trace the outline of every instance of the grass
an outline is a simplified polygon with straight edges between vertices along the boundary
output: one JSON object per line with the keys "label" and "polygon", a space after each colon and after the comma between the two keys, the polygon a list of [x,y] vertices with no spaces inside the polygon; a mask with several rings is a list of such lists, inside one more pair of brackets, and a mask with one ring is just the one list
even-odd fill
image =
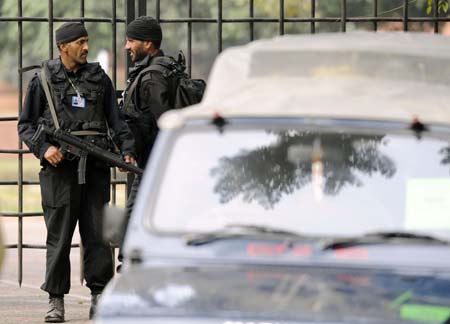
{"label": "grass", "polygon": [[[18,212],[19,208],[19,187],[16,185],[5,185],[0,187],[0,212]],[[23,185],[23,212],[42,212],[41,204],[40,189],[39,185]],[[0,159],[0,181],[18,181],[18,160],[14,159]],[[39,161],[33,158],[23,160],[23,181],[37,181],[40,168]],[[125,185],[116,185],[116,205],[124,207],[125,203]],[[116,172],[118,179],[123,180],[125,179],[125,174],[120,172]]]}

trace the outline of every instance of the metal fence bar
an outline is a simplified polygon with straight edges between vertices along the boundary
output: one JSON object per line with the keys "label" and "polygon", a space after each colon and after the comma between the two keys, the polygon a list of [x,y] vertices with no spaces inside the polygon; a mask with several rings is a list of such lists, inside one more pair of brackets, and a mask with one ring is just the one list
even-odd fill
{"label": "metal fence bar", "polygon": [[[116,88],[116,34],[116,23],[114,19],[116,15],[116,2],[117,1],[113,0],[111,1],[112,7],[112,15],[113,17],[111,25],[112,33],[112,41],[111,43],[113,55],[113,65],[112,63],[113,78],[112,82],[115,90]],[[111,195],[112,204],[115,205],[116,203],[117,192],[117,188],[115,184],[112,184],[112,188]],[[114,167],[111,171],[111,176],[112,180],[116,180],[117,176],[117,173],[115,168]]]}
{"label": "metal fence bar", "polygon": [[[117,15],[117,11],[116,0],[111,0],[112,8],[112,22],[111,26],[112,32],[112,44],[111,42],[113,60],[112,65],[112,80],[114,89],[117,89],[117,77],[116,73],[117,63],[117,24],[116,19]],[[115,183],[113,183],[117,178],[117,173],[115,168],[111,171],[112,177],[112,204],[116,206],[117,187]],[[115,267],[115,253],[114,248],[110,248],[113,256],[113,265],[112,263],[113,270],[113,274]]]}
{"label": "metal fence bar", "polygon": [[[34,249],[46,249],[46,246],[44,245],[27,244],[23,244],[22,246],[23,248]],[[18,244],[8,244],[4,246],[6,247],[4,248],[18,248]],[[76,247],[80,247],[80,245],[75,243],[71,245],[72,248]]]}
{"label": "metal fence bar", "polygon": [[[133,0],[125,0],[125,24],[127,25],[132,21],[135,19],[135,1]],[[127,175],[127,179],[126,196],[128,197],[130,193],[131,189],[131,185],[134,179],[134,174],[128,173]],[[128,71],[129,69],[133,64],[129,55],[126,56],[125,65],[125,80],[127,80],[128,75]],[[157,6],[158,6],[158,2],[157,1]]]}
{"label": "metal fence bar", "polygon": [[[376,19],[378,16],[378,0],[374,0],[373,5],[373,15]],[[378,27],[378,22],[375,18],[373,22],[373,27],[374,31],[377,31]]]}
{"label": "metal fence bar", "polygon": [[[370,22],[374,23],[385,22],[405,22],[405,17],[352,17],[346,16],[345,23],[354,22]],[[223,18],[220,20],[222,24],[228,23],[280,23],[280,18]],[[290,17],[284,18],[284,22],[314,23],[327,22],[341,22],[341,17],[337,18],[333,17],[316,17],[312,18],[298,17]],[[162,18],[158,19],[160,23],[219,23],[219,20],[215,18],[174,18],[168,19]],[[70,18],[54,17],[53,22],[70,22],[74,21],[83,22],[112,23],[112,18],[94,18],[82,17]],[[50,18],[46,17],[0,17],[0,22],[48,22]],[[407,22],[428,22],[433,23],[446,22],[450,21],[450,16],[440,16],[436,17],[408,17]],[[126,23],[126,19],[118,18],[115,21],[122,23]]]}
{"label": "metal fence bar", "polygon": [[[188,22],[187,25],[187,65],[188,73],[191,77],[192,73],[192,22]],[[192,0],[188,0],[188,17],[191,18],[193,13]]]}
{"label": "metal fence bar", "polygon": [[[20,179],[17,181],[12,180],[4,181],[0,181],[0,185],[14,185],[14,186],[22,184],[23,185],[39,185],[39,181],[35,180],[36,181],[28,180],[24,180],[20,181]],[[111,181],[111,184],[120,185],[126,184],[126,181],[124,180],[117,180],[117,179]],[[0,214],[1,216],[1,211]]]}
{"label": "metal fence bar", "polygon": [[[252,21],[250,21],[249,26],[250,37],[250,41],[253,41],[255,38],[254,22]],[[250,19],[253,19],[254,17],[254,0],[250,0],[249,3],[249,15]]]}
{"label": "metal fence bar", "polygon": [[435,20],[434,23],[434,33],[438,33],[439,31],[439,23],[437,19],[439,16],[439,11],[438,7],[439,3],[439,0],[434,0],[433,3],[433,15]]}
{"label": "metal fence bar", "polygon": [[217,20],[218,26],[217,30],[218,40],[218,52],[219,54],[222,50],[222,38],[223,16],[223,11],[222,0],[218,0],[218,16]]}
{"label": "metal fence bar", "polygon": [[0,149],[0,153],[7,154],[14,154],[16,153],[21,154],[32,153],[28,150],[22,149]]}
{"label": "metal fence bar", "polygon": [[[112,45],[111,43],[112,49],[112,80],[114,88],[117,89],[117,5],[116,0],[112,0]],[[112,186],[114,193],[112,199],[112,203],[115,204],[116,202],[116,191],[117,177],[115,167],[113,171]]]}
{"label": "metal fence bar", "polygon": [[25,185],[38,185],[39,183],[39,181],[28,181],[22,180],[21,182],[20,178],[18,181],[8,180],[10,181],[0,181],[0,185],[12,185],[16,186]]}
{"label": "metal fence bar", "polygon": [[285,31],[285,25],[284,27],[285,19],[284,0],[280,0],[279,11],[279,33],[280,35],[284,35]]}
{"label": "metal fence bar", "polygon": [[346,0],[341,0],[341,30],[342,32],[346,32],[347,14],[347,4]]}
{"label": "metal fence bar", "polygon": [[[17,116],[13,116],[11,117],[0,117],[0,121],[17,121],[18,119],[18,117]],[[18,30],[21,31],[18,34],[18,38],[22,39],[22,27]],[[22,64],[22,60],[21,58],[19,64]],[[21,21],[20,23],[19,21],[20,25],[21,26],[22,26]],[[22,50],[20,49],[19,51],[21,52]],[[20,76],[19,79],[21,79]]]}
{"label": "metal fence bar", "polygon": [[[79,281],[80,279],[80,284],[83,285],[84,275],[84,270],[83,257],[84,253],[83,246],[81,242],[81,238],[80,237],[79,254],[79,270],[80,276]],[[84,0],[80,0],[80,17],[84,17],[85,15],[85,5]],[[83,24],[85,23],[83,22],[82,22]]]}
{"label": "metal fence bar", "polygon": [[[85,2],[84,0],[80,0],[80,17],[84,17],[85,15]],[[84,23],[83,21],[82,23]]]}
{"label": "metal fence bar", "polygon": [[[135,4],[134,0],[126,0],[125,7],[125,11],[126,20],[125,22],[127,26],[131,21],[135,19]],[[125,64],[125,79],[127,79],[128,72],[129,68],[132,64],[130,57],[127,55],[126,61]]]}
{"label": "metal fence bar", "polygon": [[161,22],[161,11],[160,0],[157,0],[156,2],[156,6],[155,10],[156,14],[156,18],[158,22]]}
{"label": "metal fence bar", "polygon": [[112,49],[112,77],[113,85],[116,90],[117,86],[117,35],[117,5],[116,0],[112,0],[112,45],[111,43]]}
{"label": "metal fence bar", "polygon": [[[23,277],[23,209],[23,155],[19,152],[18,161],[18,209],[19,213],[18,220],[18,242],[17,246],[18,252],[18,280],[19,286],[21,286]],[[22,50],[23,38],[23,26],[21,21],[18,21],[18,71],[22,68],[23,62],[23,54]],[[23,78],[21,72],[18,72],[18,84],[19,89],[18,104],[18,114],[20,115],[22,108],[22,88]],[[21,17],[23,13],[22,0],[18,0],[18,16]],[[22,143],[19,138],[19,149],[22,150]]]}
{"label": "metal fence bar", "polygon": [[310,28],[310,33],[313,34],[315,33],[315,19],[314,21],[316,14],[316,2],[315,0],[311,0],[311,6],[310,13],[311,17]]}
{"label": "metal fence bar", "polygon": [[[79,17],[54,17],[53,22],[91,22],[108,23],[112,23],[112,18],[97,17],[99,18]],[[49,22],[49,17],[0,17],[0,22],[16,22],[20,21],[25,22]],[[125,23],[125,19],[121,18],[117,18],[117,22]]]}
{"label": "metal fence bar", "polygon": [[53,15],[53,0],[48,0],[48,18],[49,32],[48,30],[49,36],[49,59],[52,59],[53,57],[53,26],[54,22]]}
{"label": "metal fence bar", "polygon": [[138,0],[138,16],[145,16],[147,11],[147,7],[146,0]]}
{"label": "metal fence bar", "polygon": [[1,216],[6,217],[19,217],[17,216],[24,217],[28,217],[43,216],[43,213],[41,212],[36,212],[22,213],[24,212],[17,213],[13,213],[3,212],[1,215]]}
{"label": "metal fence bar", "polygon": [[404,31],[408,31],[408,14],[409,4],[409,0],[404,0],[403,11],[403,29]]}
{"label": "metal fence bar", "polygon": [[[401,17],[347,17],[345,19],[347,23],[352,22],[403,22],[405,18]],[[279,23],[279,18],[221,18],[220,23]],[[284,22],[292,22],[307,23],[330,22],[334,23],[341,22],[341,17],[338,18],[334,17],[318,17],[314,18],[294,17],[284,18]],[[190,22],[195,23],[219,23],[219,19],[213,18],[172,18],[170,19],[160,18],[160,23],[186,23]],[[443,22],[450,21],[450,17],[429,18],[427,17],[408,17],[408,22],[436,22],[434,21]]]}

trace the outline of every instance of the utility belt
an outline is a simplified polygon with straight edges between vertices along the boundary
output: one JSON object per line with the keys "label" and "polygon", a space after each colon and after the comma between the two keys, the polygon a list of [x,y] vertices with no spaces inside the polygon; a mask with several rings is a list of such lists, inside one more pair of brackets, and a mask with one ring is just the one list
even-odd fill
{"label": "utility belt", "polygon": [[[59,142],[58,145],[60,150],[63,154],[65,159],[70,161],[74,161],[78,160],[78,165],[77,169],[78,177],[78,184],[85,184],[86,169],[88,160],[88,152],[75,147],[67,143]],[[73,131],[69,132],[70,134],[80,138],[84,141],[92,144],[105,150],[112,152],[113,150],[113,143],[108,134],[90,130],[82,130],[80,131]],[[96,159],[91,162],[96,163],[100,163],[105,166],[110,167],[108,163],[100,161]]]}
{"label": "utility belt", "polygon": [[[92,143],[92,144],[105,150],[113,152],[114,150],[114,146],[112,141],[109,136],[105,133],[101,133],[94,131],[87,130],[85,131],[66,131],[71,134],[78,137],[86,142]],[[73,160],[80,157],[79,156],[72,154],[69,152],[65,152],[65,157],[69,160]],[[60,145],[60,143],[57,144]]]}

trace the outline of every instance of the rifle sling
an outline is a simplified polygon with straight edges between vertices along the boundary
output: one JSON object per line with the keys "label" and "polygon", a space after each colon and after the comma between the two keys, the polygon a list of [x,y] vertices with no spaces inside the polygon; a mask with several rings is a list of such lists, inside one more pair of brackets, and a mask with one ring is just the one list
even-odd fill
{"label": "rifle sling", "polygon": [[47,67],[45,63],[41,70],[41,76],[40,74],[41,81],[44,91],[49,107],[51,113],[55,128],[57,129],[61,128],[58,121],[54,104],[50,91],[48,84],[48,81],[46,73],[46,71]]}
{"label": "rifle sling", "polygon": [[78,175],[78,184],[85,184],[86,182],[85,178],[86,170],[86,165],[87,157],[88,153],[84,151],[81,151],[80,160],[79,158],[78,165],[77,173]]}
{"label": "rifle sling", "polygon": [[159,60],[155,61],[158,57],[157,57],[153,59],[155,62],[152,61],[152,63],[141,71],[139,73],[134,80],[126,93],[126,96],[124,104],[122,110],[126,113],[128,109],[134,92],[139,82],[139,81],[143,74],[150,71],[157,71],[161,73],[166,77],[168,76],[164,75],[169,71],[170,71],[170,69],[166,64],[160,63],[159,64]]}
{"label": "rifle sling", "polygon": [[33,65],[25,67],[24,67],[20,69],[18,69],[19,74],[20,73],[24,73],[32,70],[35,69],[41,68],[41,66],[39,65]]}

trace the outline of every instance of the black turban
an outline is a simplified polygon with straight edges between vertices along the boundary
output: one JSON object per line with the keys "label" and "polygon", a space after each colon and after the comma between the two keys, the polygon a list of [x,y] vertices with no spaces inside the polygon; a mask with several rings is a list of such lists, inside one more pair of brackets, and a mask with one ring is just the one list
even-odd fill
{"label": "black turban", "polygon": [[81,23],[77,22],[67,22],[62,25],[56,30],[55,35],[56,44],[59,45],[62,43],[69,43],[81,37],[88,36],[87,30],[85,28]]}
{"label": "black turban", "polygon": [[147,41],[152,41],[157,49],[160,47],[162,39],[162,31],[160,26],[156,19],[148,16],[141,16],[136,19],[130,23],[127,27],[126,34],[127,38],[136,40]]}

